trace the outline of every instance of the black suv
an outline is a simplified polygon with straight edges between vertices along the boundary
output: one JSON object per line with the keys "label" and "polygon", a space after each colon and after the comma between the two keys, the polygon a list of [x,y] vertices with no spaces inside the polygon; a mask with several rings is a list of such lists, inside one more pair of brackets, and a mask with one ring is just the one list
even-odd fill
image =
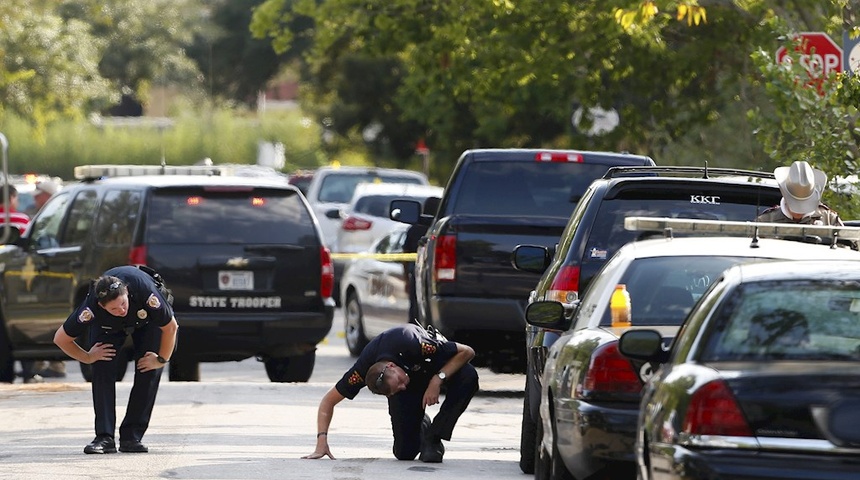
{"label": "black suv", "polygon": [[[544,273],[529,297],[529,303],[542,300],[553,300],[565,303],[570,311],[574,302],[610,257],[623,245],[646,233],[624,230],[624,217],[637,216],[742,221],[753,221],[762,210],[780,202],[781,194],[772,173],[745,170],[698,167],[655,167],[617,167],[609,169],[603,177],[591,184],[574,210],[555,250],[539,245],[521,245],[514,248],[513,260],[516,268],[526,271]],[[527,368],[521,436],[521,468],[524,473],[533,473],[536,451],[541,436],[539,410],[541,395],[541,382],[547,351],[561,333],[526,325],[526,354]]]}
{"label": "black suv", "polygon": [[[4,359],[0,381],[13,381],[12,361],[24,359],[58,360],[67,358],[52,342],[54,332],[83,299],[92,280],[111,267],[126,264],[146,265],[162,274],[174,297],[174,310],[180,326],[178,345],[167,370],[171,381],[199,381],[199,361],[237,361],[256,356],[264,362],[269,379],[275,382],[307,381],[313,372],[316,346],[331,329],[334,307],[332,298],[333,270],[328,250],[323,246],[316,219],[303,195],[284,180],[231,176],[216,167],[77,166],[78,183],[69,185],[53,197],[32,220],[29,228],[14,245],[5,245],[0,252],[2,272],[0,359]],[[81,365],[86,378],[89,366]]]}

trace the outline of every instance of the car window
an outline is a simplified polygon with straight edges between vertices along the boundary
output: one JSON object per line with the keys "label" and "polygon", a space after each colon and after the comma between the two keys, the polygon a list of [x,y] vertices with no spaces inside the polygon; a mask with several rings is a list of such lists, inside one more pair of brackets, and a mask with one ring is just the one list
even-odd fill
{"label": "car window", "polygon": [[127,245],[131,243],[139,215],[141,196],[140,191],[122,190],[109,190],[105,195],[100,207],[96,223],[96,243],[102,245]]}
{"label": "car window", "polygon": [[355,173],[344,172],[340,173],[330,173],[323,178],[320,187],[318,195],[318,201],[323,202],[349,203],[352,198],[356,188],[361,183],[392,183],[425,184],[422,180],[416,177],[405,175],[400,175],[389,173],[376,173],[372,172],[364,173]]}
{"label": "car window", "polygon": [[569,217],[588,186],[594,179],[603,175],[609,167],[605,165],[564,162],[476,162],[468,165],[468,170],[462,177],[463,184],[459,188],[460,193],[453,208],[454,213],[480,215],[541,215]]}
{"label": "car window", "polygon": [[69,209],[68,218],[63,231],[59,237],[61,247],[77,246],[84,244],[87,238],[92,233],[98,194],[93,190],[83,190],[76,195]]}
{"label": "car window", "polygon": [[700,357],[701,361],[787,360],[829,360],[860,361],[860,287],[854,281],[820,280],[790,280],[752,283],[740,286],[731,293],[710,321],[704,348]]}
{"label": "car window", "polygon": [[379,217],[388,218],[389,207],[392,200],[400,198],[407,198],[403,196],[390,196],[373,195],[360,198],[356,202],[353,210],[354,212]]}
{"label": "car window", "polygon": [[32,224],[30,231],[30,238],[33,245],[38,249],[54,248],[59,247],[59,234],[63,219],[67,210],[71,196],[67,194],[58,194],[48,201]]}
{"label": "car window", "polygon": [[[631,321],[633,325],[681,325],[694,304],[718,277],[722,271],[735,264],[750,260],[742,257],[706,256],[669,256],[661,257],[640,258],[632,261],[619,282],[625,284],[630,296],[631,312]],[[611,326],[610,308],[607,300],[600,326]]]}
{"label": "car window", "polygon": [[278,189],[260,189],[236,191],[212,191],[197,188],[193,189],[162,189],[154,191],[147,212],[146,242],[153,244],[223,243],[246,244],[280,244],[313,245],[317,243],[317,237],[312,218],[297,191]]}
{"label": "car window", "polygon": [[716,203],[692,203],[689,191],[665,192],[650,190],[646,192],[637,192],[633,195],[608,199],[601,203],[587,241],[582,261],[583,269],[594,272],[623,245],[645,235],[653,235],[653,232],[642,232],[624,230],[624,217],[637,216],[740,221],[750,221],[756,218],[757,205],[746,203],[731,203],[727,201]]}

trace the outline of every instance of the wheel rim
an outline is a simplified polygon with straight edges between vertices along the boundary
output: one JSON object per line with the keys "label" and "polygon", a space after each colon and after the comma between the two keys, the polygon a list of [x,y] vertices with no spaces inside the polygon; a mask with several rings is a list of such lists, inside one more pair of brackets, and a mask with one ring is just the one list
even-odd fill
{"label": "wheel rim", "polygon": [[346,318],[345,334],[346,340],[349,347],[354,348],[359,344],[361,333],[361,309],[359,304],[355,297],[350,294],[345,310],[345,320]]}

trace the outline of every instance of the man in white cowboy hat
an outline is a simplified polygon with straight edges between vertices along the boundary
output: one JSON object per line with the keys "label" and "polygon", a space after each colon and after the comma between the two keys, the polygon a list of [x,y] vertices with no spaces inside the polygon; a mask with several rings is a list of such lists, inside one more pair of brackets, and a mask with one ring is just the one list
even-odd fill
{"label": "man in white cowboy hat", "polygon": [[821,196],[826,184],[827,176],[823,171],[812,168],[807,161],[796,161],[788,167],[776,167],[774,173],[783,197],[779,205],[774,206],[766,210],[756,219],[760,222],[777,223],[793,223],[817,225],[844,225],[839,215],[821,202]]}

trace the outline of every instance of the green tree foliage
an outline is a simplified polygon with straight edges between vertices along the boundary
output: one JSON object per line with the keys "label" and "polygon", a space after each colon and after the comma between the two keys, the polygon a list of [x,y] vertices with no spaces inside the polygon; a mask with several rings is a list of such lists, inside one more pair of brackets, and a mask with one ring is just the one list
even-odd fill
{"label": "green tree foliage", "polygon": [[[707,17],[692,15],[700,24],[693,29],[674,15],[651,16],[648,22],[623,26],[618,13],[620,8],[634,7],[642,2],[615,0],[568,1],[500,0],[461,3],[436,0],[294,0],[268,0],[257,9],[252,27],[257,35],[269,35],[276,49],[290,46],[295,37],[287,24],[299,14],[314,18],[314,45],[307,58],[311,68],[310,83],[316,94],[306,97],[331,118],[349,122],[351,117],[331,113],[340,108],[365,111],[354,103],[390,105],[374,119],[380,122],[384,112],[424,128],[415,130],[427,136],[429,146],[453,162],[459,152],[469,147],[569,147],[632,151],[656,156],[695,127],[716,121],[729,102],[745,99],[742,84],[753,68],[748,51],[738,45],[761,45],[770,35],[757,27],[768,10],[747,8],[721,2],[708,7]],[[374,84],[372,77],[388,73],[368,71],[362,76],[344,74],[350,57],[398,61],[399,86],[346,103],[336,80]],[[579,131],[571,127],[571,115],[580,106],[586,113],[592,107],[617,110],[622,124],[608,135],[585,136],[590,119],[587,114]],[[347,131],[368,121],[366,117],[354,124],[334,125],[335,131]]]}
{"label": "green tree foliage", "polygon": [[[253,9],[263,0],[212,0],[204,11],[205,21],[195,34],[193,43],[188,49],[188,54],[205,74],[209,92],[212,96],[229,101],[235,101],[251,106],[257,101],[257,94],[284,66],[299,59],[299,53],[307,48],[307,41],[300,36],[290,49],[278,55],[268,40],[254,38],[249,29]],[[310,20],[302,16],[290,28],[299,31],[309,27]]]}
{"label": "green tree foliage", "polygon": [[86,24],[76,21],[64,21],[50,10],[43,8],[40,3],[21,0],[6,0],[0,6],[0,115],[11,113],[26,118],[36,126],[36,135],[44,136],[45,125],[59,118],[68,117],[80,117],[91,108],[97,108],[113,99],[108,81],[98,73],[98,64],[102,42],[90,34]]}
{"label": "green tree foliage", "polygon": [[193,34],[202,22],[200,0],[66,0],[56,8],[58,12],[68,23],[75,20],[89,24],[90,34],[104,42],[98,66],[101,75],[115,83],[122,94],[145,101],[153,82],[182,86],[187,90],[199,87],[201,76],[196,66],[185,53],[185,47],[192,42]]}

